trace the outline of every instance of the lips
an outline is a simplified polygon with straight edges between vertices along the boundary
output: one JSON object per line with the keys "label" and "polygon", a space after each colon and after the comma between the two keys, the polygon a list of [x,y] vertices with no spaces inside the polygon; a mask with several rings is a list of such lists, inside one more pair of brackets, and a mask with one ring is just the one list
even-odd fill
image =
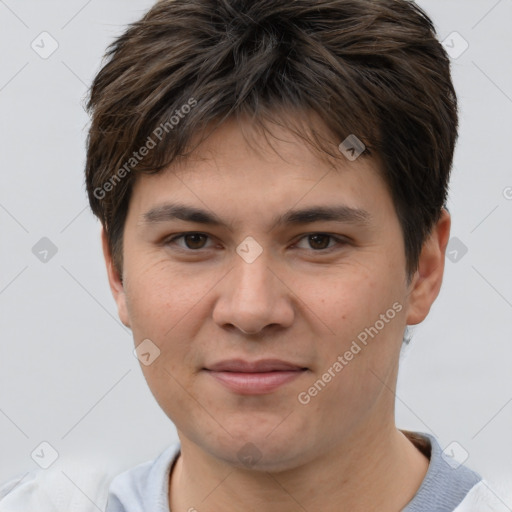
{"label": "lips", "polygon": [[278,371],[298,371],[307,369],[307,368],[288,362],[276,359],[268,359],[251,362],[249,362],[239,359],[234,359],[230,360],[225,360],[208,366],[206,369],[211,371],[224,372],[253,373],[260,373]]}
{"label": "lips", "polygon": [[294,380],[307,371],[308,369],[296,364],[275,359],[269,359],[252,362],[248,362],[240,359],[233,359],[219,362],[211,365],[203,370],[230,391],[242,395],[261,395],[271,393],[286,384]]}

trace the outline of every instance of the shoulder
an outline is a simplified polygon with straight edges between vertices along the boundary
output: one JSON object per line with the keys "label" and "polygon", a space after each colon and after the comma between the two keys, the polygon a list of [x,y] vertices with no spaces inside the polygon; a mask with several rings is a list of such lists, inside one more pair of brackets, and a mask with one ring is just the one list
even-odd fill
{"label": "shoulder", "polygon": [[[167,460],[171,461],[179,452],[179,444],[170,446],[155,459],[138,465],[121,473],[122,468],[98,453],[93,456],[79,456],[72,459],[60,458],[51,468],[30,470],[19,474],[7,481],[0,483],[0,512],[70,512],[71,510],[79,512],[98,512],[98,510],[119,511],[146,510],[130,506],[130,499],[145,499],[148,490],[158,478],[163,488]],[[134,505],[140,501],[131,501]],[[161,491],[159,500],[164,495]]]}
{"label": "shoulder", "polygon": [[510,512],[512,509],[512,478],[507,482],[489,482],[483,479],[470,490],[466,497],[453,512]]}
{"label": "shoulder", "polygon": [[413,512],[417,510],[453,510],[453,512],[512,512],[512,477],[490,480],[484,478],[478,473],[466,466],[463,462],[457,461],[457,450],[450,444],[443,451],[437,439],[432,434],[404,431],[403,432],[430,460],[428,471],[422,484],[415,497],[404,512]]}
{"label": "shoulder", "polygon": [[0,512],[65,512],[76,510],[82,512],[97,512],[98,508],[104,509],[110,482],[115,475],[114,471],[104,459],[96,460],[85,460],[81,458],[74,460],[63,460],[51,468],[30,470],[19,474],[7,481],[0,483]]}
{"label": "shoulder", "polygon": [[150,510],[154,512],[168,511],[168,486],[170,469],[180,452],[180,443],[175,443],[166,448],[157,458],[140,464],[118,475],[112,480],[108,493],[106,512],[138,512],[144,510]]}

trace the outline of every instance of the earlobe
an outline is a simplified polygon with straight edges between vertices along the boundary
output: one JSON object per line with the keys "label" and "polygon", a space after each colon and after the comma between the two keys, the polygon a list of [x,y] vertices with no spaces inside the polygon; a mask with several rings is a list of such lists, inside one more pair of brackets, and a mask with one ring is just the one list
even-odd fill
{"label": "earlobe", "polygon": [[112,257],[104,227],[102,225],[101,230],[101,237],[103,253],[108,277],[109,284],[112,294],[117,305],[118,313],[120,320],[125,326],[130,327],[129,315],[126,300],[125,290],[122,277],[116,267]]}
{"label": "earlobe", "polygon": [[451,219],[450,215],[447,210],[443,208],[440,219],[432,229],[431,233],[424,243],[419,260],[418,268],[411,282],[408,300],[408,309],[406,319],[407,325],[414,325],[423,321],[428,314],[432,305],[439,293],[441,286],[444,272],[446,248],[448,243],[450,233]]}

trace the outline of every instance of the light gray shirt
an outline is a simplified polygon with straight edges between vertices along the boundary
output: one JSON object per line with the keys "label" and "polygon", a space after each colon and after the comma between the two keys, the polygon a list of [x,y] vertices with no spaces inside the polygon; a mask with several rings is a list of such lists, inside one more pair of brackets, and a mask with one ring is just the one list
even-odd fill
{"label": "light gray shirt", "polygon": [[[468,494],[482,479],[480,475],[463,465],[459,465],[450,460],[443,454],[438,442],[433,436],[425,433],[413,433],[417,438],[423,441],[422,451],[427,451],[426,455],[431,459],[426,476],[416,494],[402,512],[454,512],[464,501]],[[180,444],[176,443],[170,446],[154,460],[143,463],[117,476],[110,485],[106,512],[169,512],[168,489],[170,471],[180,452]],[[193,511],[194,504],[190,504]]]}

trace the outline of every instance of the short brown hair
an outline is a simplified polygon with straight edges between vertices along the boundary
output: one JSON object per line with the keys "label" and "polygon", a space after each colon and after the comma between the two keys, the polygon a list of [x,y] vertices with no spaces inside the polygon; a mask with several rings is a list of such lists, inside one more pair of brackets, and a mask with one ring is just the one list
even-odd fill
{"label": "short brown hair", "polygon": [[[410,0],[160,0],[141,20],[132,24],[107,50],[105,63],[92,84],[87,107],[92,117],[87,146],[86,183],[91,209],[102,222],[116,266],[122,272],[122,238],[131,189],[138,172],[159,172],[177,158],[185,156],[192,139],[203,132],[206,125],[247,114],[265,130],[265,120],[279,119],[289,109],[315,112],[340,142],[353,133],[367,146],[362,156],[378,156],[402,228],[409,279],[416,269],[423,243],[440,216],[446,197],[458,127],[457,100],[451,79],[449,59],[427,14]],[[304,133],[305,139],[324,150],[317,137]]]}

